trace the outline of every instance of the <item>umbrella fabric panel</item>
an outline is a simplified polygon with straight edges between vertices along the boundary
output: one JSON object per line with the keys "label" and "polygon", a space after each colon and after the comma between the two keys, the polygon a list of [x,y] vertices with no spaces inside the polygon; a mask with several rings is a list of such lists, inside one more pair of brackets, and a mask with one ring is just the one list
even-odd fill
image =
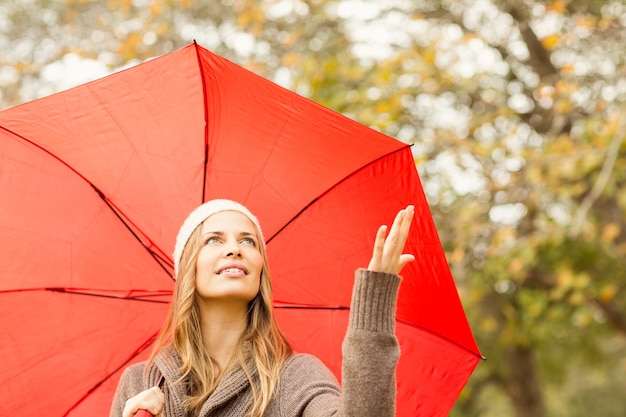
{"label": "umbrella fabric panel", "polygon": [[[0,385],[0,414],[20,416],[49,415],[64,415],[81,398],[95,386],[112,374],[133,355],[137,348],[145,343],[158,329],[164,318],[165,304],[142,302],[44,291],[43,292],[0,293],[0,316],[2,320],[2,330],[0,334],[0,356],[2,360],[0,375],[4,383]],[[59,395],[40,395],[53,392]]]}
{"label": "umbrella fabric panel", "polygon": [[416,255],[416,261],[408,265],[402,273],[404,278],[400,288],[397,317],[409,323],[429,329],[479,354],[467,321],[419,181],[410,150],[406,148],[365,167],[326,193],[285,228],[285,232],[275,237],[268,246],[275,291],[276,302],[313,306],[348,307],[350,302],[355,268],[367,267],[372,251],[372,242],[382,219],[386,219],[390,225],[397,211],[410,203],[416,206],[415,223],[408,238],[406,251]]}
{"label": "umbrella fabric panel", "polygon": [[[396,322],[396,332],[400,346],[400,357],[396,377],[398,399],[396,417],[446,417],[471,373],[479,361],[479,357],[470,351],[432,333],[401,322]],[[333,372],[339,381],[341,380],[341,366],[342,362],[341,347],[348,324],[349,310],[320,310],[296,308],[276,308],[276,315],[281,327],[292,344],[295,351],[311,353],[320,358]]]}
{"label": "umbrella fabric panel", "polygon": [[193,48],[187,48],[81,86],[0,112],[0,126],[37,145],[70,167],[102,193],[132,228],[156,251],[170,257],[177,228],[188,213],[188,208],[201,203],[204,169],[205,127],[203,107],[203,96],[196,55]]}
{"label": "umbrella fabric panel", "polygon": [[[109,412],[118,382],[125,367],[122,367],[116,372],[91,391],[77,404],[68,412],[67,417],[88,417],[101,416],[105,417],[109,415]],[[133,362],[147,360],[152,346],[148,345],[136,356],[134,357]]]}
{"label": "umbrella fabric panel", "polygon": [[447,417],[450,411],[468,379],[480,360],[478,355],[464,347],[422,328],[416,328],[401,322],[396,322],[396,332],[400,345],[401,352],[397,374],[398,396],[408,401],[407,410],[405,417]]}
{"label": "umbrella fabric panel", "polygon": [[200,49],[199,54],[207,94],[208,156],[206,199],[225,197],[243,202],[258,216],[267,239],[271,239],[280,229],[316,198],[363,166],[387,154],[408,146],[373,130],[275,84],[208,51]]}
{"label": "umbrella fabric panel", "polygon": [[50,287],[89,290],[116,291],[118,295],[127,294],[136,288],[146,291],[171,291],[171,279],[167,273],[149,254],[144,247],[109,208],[94,189],[85,181],[60,161],[38,147],[0,129],[0,160],[0,193],[2,200],[0,207],[0,233],[4,237],[0,241],[0,291],[45,288]]}
{"label": "umbrella fabric panel", "polygon": [[[410,189],[398,193],[399,184],[388,181],[395,173],[409,177],[402,180],[415,183],[416,175],[411,178],[404,168],[415,170],[410,164],[403,167],[396,162],[407,161],[412,164],[410,149],[402,150],[363,168],[327,192],[287,226],[284,231],[269,242],[268,249],[274,281],[276,302],[286,302],[303,305],[335,307],[349,307],[355,270],[360,267],[366,267],[372,254],[372,243],[377,230],[383,220],[391,222],[398,210],[408,204],[411,198]],[[381,175],[381,170],[386,170],[388,175]]]}

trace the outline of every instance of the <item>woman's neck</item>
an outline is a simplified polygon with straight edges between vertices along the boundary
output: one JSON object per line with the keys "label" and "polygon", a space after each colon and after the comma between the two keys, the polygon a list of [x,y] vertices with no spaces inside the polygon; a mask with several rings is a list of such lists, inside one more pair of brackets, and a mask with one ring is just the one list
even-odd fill
{"label": "woman's neck", "polygon": [[200,310],[201,327],[204,347],[208,355],[216,361],[222,371],[226,369],[231,359],[236,347],[247,327],[247,308],[242,310],[241,306],[214,302],[201,305]]}

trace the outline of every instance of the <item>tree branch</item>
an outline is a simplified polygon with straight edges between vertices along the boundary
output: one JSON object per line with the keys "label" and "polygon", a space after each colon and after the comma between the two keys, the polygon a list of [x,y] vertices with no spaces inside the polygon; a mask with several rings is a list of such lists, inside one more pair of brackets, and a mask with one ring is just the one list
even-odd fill
{"label": "tree branch", "polygon": [[524,17],[524,12],[520,7],[520,2],[516,1],[508,1],[505,12],[511,15],[517,23],[522,39],[526,45],[529,53],[529,63],[535,70],[542,79],[552,76],[558,77],[559,73],[555,66],[551,63],[550,55],[528,23],[528,18]]}
{"label": "tree branch", "polygon": [[601,171],[590,193],[585,197],[575,214],[568,234],[571,239],[577,237],[581,230],[586,216],[591,207],[600,196],[607,184],[609,180],[619,153],[620,147],[626,135],[626,119],[621,118],[621,122],[618,130],[611,141],[606,154]]}

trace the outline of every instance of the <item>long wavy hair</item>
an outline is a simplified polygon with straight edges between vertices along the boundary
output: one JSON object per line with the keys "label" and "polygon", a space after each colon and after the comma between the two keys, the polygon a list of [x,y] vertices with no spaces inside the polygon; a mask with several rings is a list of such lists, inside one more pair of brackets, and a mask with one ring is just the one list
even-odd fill
{"label": "long wavy hair", "polygon": [[[220,370],[216,362],[205,351],[202,338],[199,309],[196,300],[196,263],[201,247],[201,235],[202,223],[192,233],[182,253],[173,297],[168,314],[157,338],[149,360],[150,365],[162,348],[172,346],[182,360],[181,371],[188,387],[188,395],[184,402],[185,409],[197,415],[204,403],[217,386],[225,370]],[[234,351],[229,368],[233,366],[240,366],[248,378],[252,388],[252,402],[249,406],[247,415],[251,417],[260,417],[267,407],[278,386],[281,368],[292,352],[291,346],[278,327],[273,313],[271,279],[264,245],[260,243],[259,248],[263,261],[259,291],[249,305],[246,329]],[[253,224],[257,236],[261,236],[257,226]]]}

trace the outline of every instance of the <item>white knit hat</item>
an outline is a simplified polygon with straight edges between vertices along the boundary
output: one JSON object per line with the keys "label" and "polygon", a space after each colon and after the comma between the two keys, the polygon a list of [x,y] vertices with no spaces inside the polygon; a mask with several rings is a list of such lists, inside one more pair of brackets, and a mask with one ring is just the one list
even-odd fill
{"label": "white knit hat", "polygon": [[231,200],[223,199],[215,199],[207,202],[199,206],[191,212],[181,227],[177,236],[173,255],[174,259],[175,279],[178,274],[178,270],[183,250],[195,228],[213,214],[224,211],[236,211],[241,213],[248,217],[254,224],[257,228],[259,233],[258,237],[260,244],[264,245],[264,240],[258,219],[245,207],[241,204]]}

